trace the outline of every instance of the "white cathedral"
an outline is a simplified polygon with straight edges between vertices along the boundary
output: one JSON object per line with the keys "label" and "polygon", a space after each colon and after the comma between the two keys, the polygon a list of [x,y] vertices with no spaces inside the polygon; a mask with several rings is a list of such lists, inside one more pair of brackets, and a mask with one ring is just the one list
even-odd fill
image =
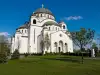
{"label": "white cathedral", "polygon": [[19,50],[19,51],[21,54],[26,53],[31,53],[29,54],[36,53],[42,53],[42,51],[45,55],[46,51],[48,53],[52,52],[57,53],[62,52],[64,53],[69,52],[73,52],[73,43],[70,32],[68,31],[67,26],[64,22],[56,22],[55,18],[51,11],[46,8],[45,9],[42,5],[42,8],[37,9],[31,16],[29,22],[27,22],[23,25],[16,29],[16,32],[12,38],[11,52],[13,53],[16,49]]}

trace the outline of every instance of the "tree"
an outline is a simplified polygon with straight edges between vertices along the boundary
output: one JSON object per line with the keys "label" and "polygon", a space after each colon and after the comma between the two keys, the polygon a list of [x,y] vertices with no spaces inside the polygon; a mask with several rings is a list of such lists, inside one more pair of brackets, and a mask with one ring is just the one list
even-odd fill
{"label": "tree", "polygon": [[7,41],[7,39],[4,35],[0,35],[0,63],[4,63],[7,62],[7,58],[8,60],[7,56],[9,55],[8,51],[9,49]]}
{"label": "tree", "polygon": [[44,42],[43,39],[40,43],[41,49],[43,54],[44,46]]}
{"label": "tree", "polygon": [[50,41],[48,33],[46,33],[44,38],[41,42],[40,44],[41,44],[42,49],[46,48],[48,50],[51,44],[50,45]]}
{"label": "tree", "polygon": [[16,49],[13,53],[11,58],[14,59],[19,59],[20,55],[19,51]]}
{"label": "tree", "polygon": [[50,41],[48,33],[45,35],[44,42],[44,44],[47,50],[49,49],[50,45]]}
{"label": "tree", "polygon": [[80,49],[82,53],[82,64],[83,62],[83,49],[84,49],[86,45],[90,44],[93,40],[95,31],[90,29],[85,30],[87,29],[84,28],[81,28],[80,31],[70,33],[72,34],[73,43],[74,41],[75,45],[77,45]]}
{"label": "tree", "polygon": [[94,41],[92,44],[92,47],[93,49],[98,46],[96,44]]}

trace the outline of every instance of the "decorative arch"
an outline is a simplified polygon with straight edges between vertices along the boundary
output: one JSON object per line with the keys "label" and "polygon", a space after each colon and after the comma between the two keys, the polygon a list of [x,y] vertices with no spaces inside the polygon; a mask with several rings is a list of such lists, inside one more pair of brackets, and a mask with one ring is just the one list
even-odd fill
{"label": "decorative arch", "polygon": [[63,41],[61,39],[59,42],[59,52],[63,51]]}

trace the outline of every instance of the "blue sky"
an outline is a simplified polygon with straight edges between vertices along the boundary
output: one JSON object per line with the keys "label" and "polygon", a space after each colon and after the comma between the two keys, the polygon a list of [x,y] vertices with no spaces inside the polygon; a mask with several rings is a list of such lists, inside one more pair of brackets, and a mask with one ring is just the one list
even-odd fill
{"label": "blue sky", "polygon": [[71,31],[76,31],[80,29],[82,27],[94,29],[96,32],[96,34],[100,33],[100,0],[0,0],[0,32],[7,32],[12,35],[15,31],[17,27],[18,28],[21,25],[26,21],[30,18],[29,17],[32,13],[33,12],[37,9],[41,7],[42,4],[44,4],[44,7],[47,8],[52,11],[52,12],[55,16],[56,20],[58,21],[62,20],[65,21],[68,26],[68,29]]}

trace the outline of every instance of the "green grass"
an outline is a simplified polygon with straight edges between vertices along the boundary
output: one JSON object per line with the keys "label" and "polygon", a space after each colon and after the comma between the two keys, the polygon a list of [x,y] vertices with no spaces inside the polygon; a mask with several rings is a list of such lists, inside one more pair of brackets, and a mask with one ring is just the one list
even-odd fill
{"label": "green grass", "polygon": [[25,59],[15,60],[11,60],[6,64],[0,64],[0,75],[100,75],[100,60],[90,59],[89,60],[87,59],[84,60],[84,64],[79,63],[81,62],[81,57],[64,56],[30,56],[32,57],[23,58]]}

